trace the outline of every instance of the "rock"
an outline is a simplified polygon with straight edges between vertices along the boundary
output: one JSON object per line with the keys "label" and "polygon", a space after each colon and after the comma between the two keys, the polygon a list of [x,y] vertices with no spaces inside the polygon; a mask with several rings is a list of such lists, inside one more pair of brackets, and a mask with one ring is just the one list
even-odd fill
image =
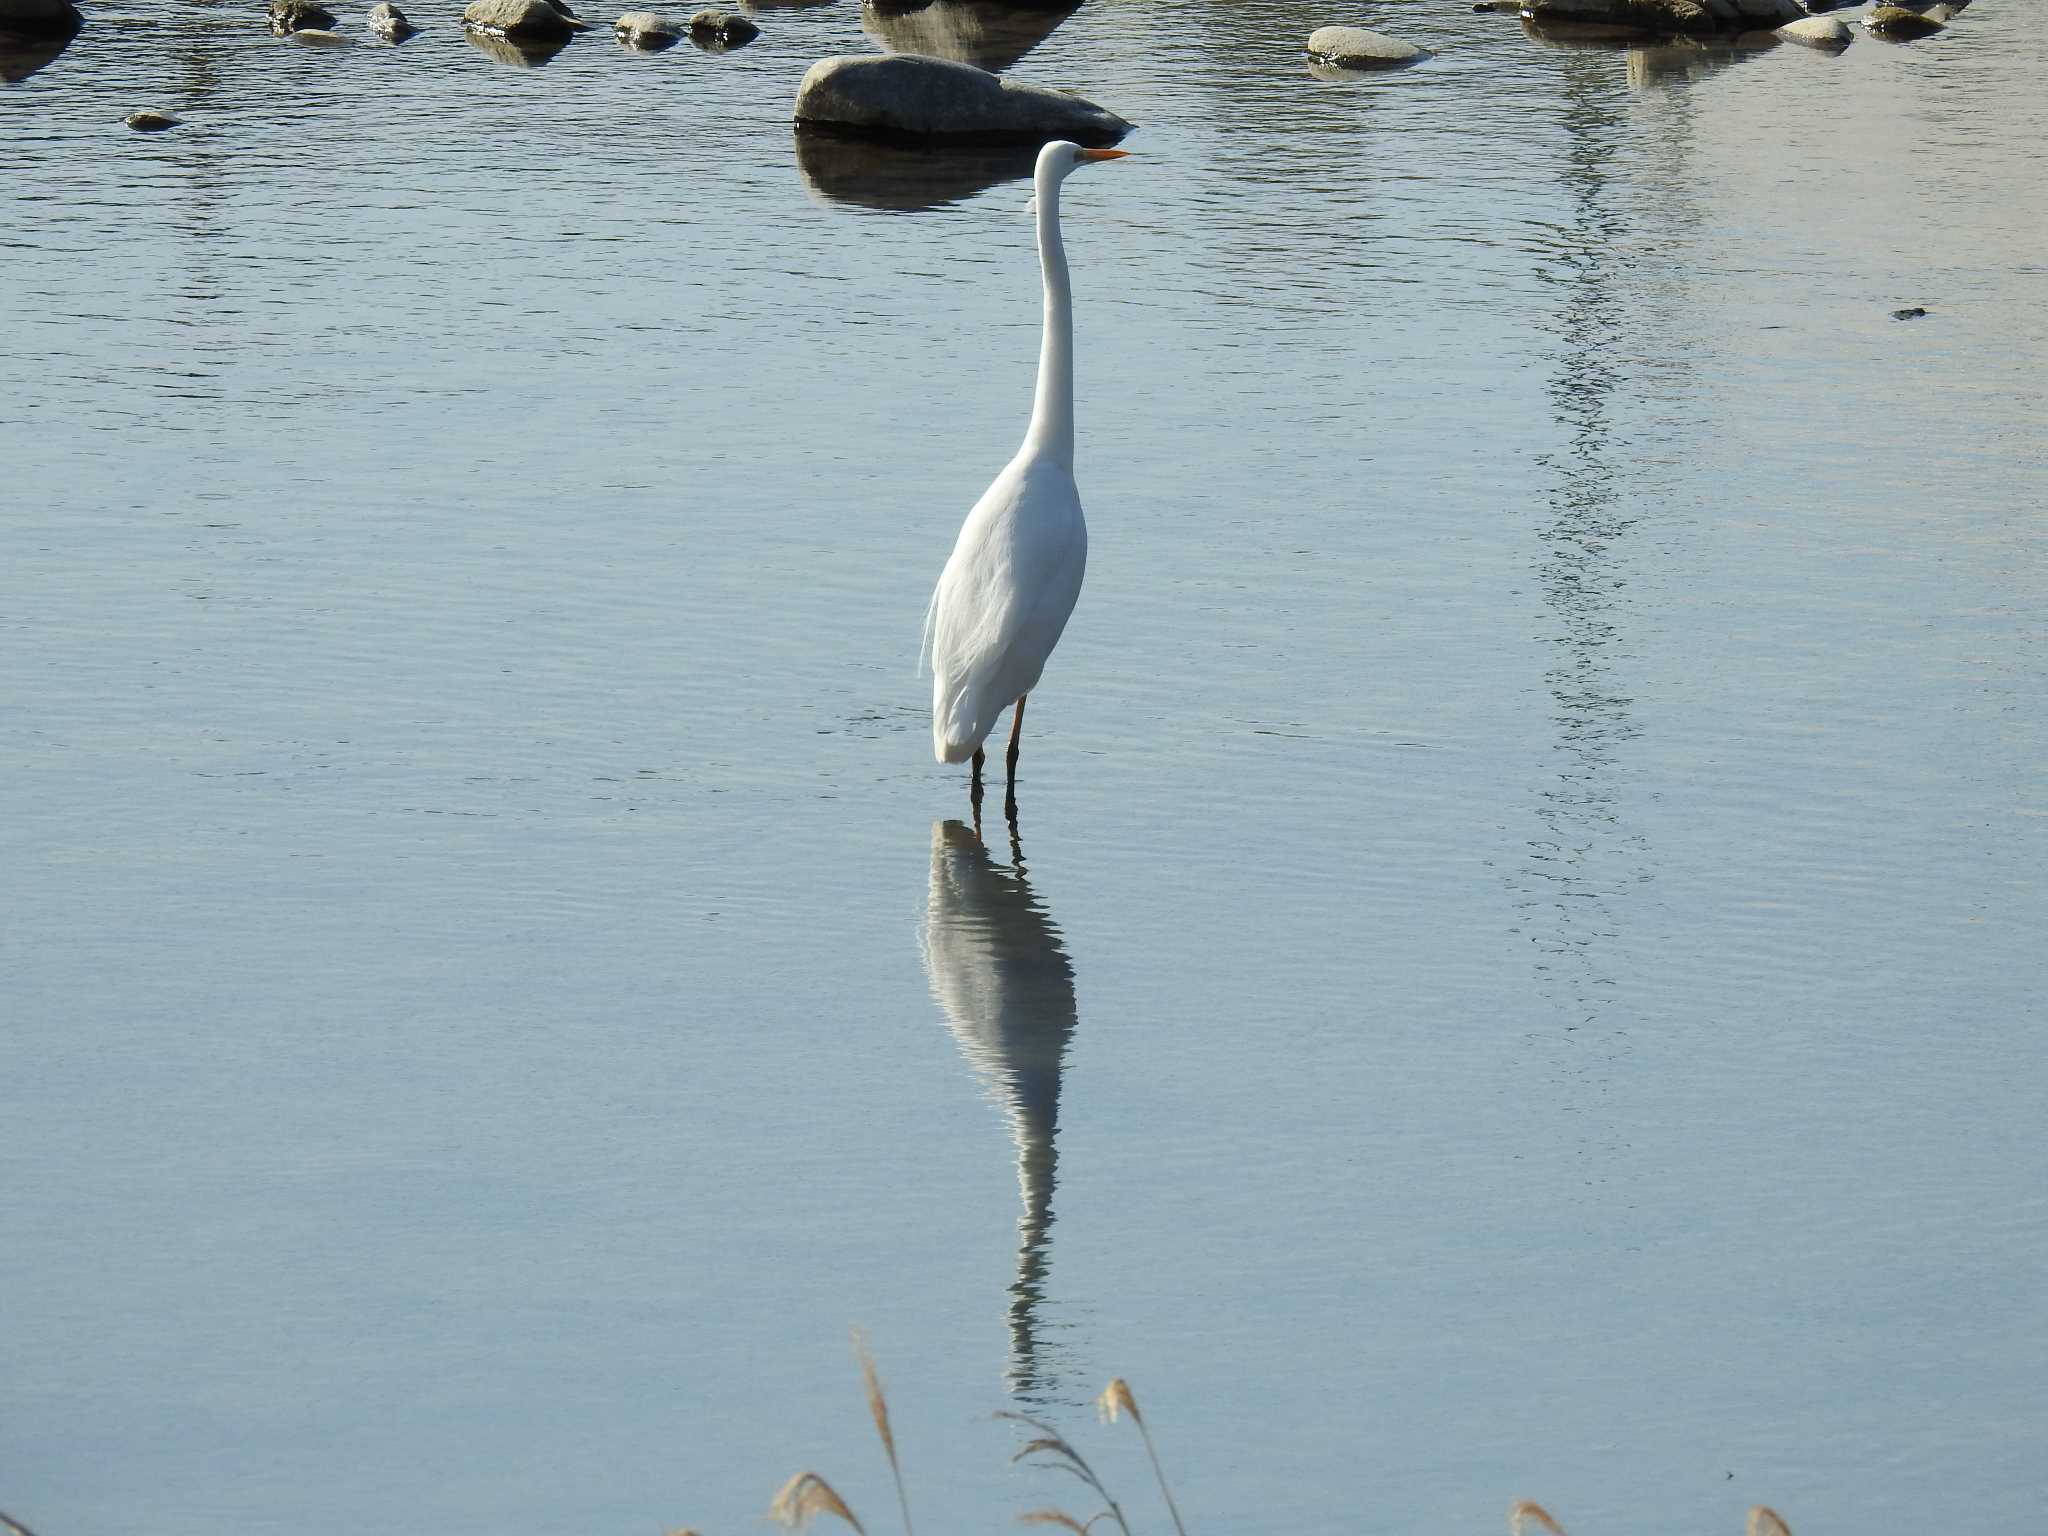
{"label": "rock", "polygon": [[693,14],[688,23],[693,40],[702,45],[712,45],[722,50],[739,47],[759,36],[760,28],[744,15],[719,9],[704,9]]}
{"label": "rock", "polygon": [[286,34],[287,41],[300,46],[324,48],[342,48],[354,45],[355,39],[326,29],[310,28],[300,28]]}
{"label": "rock", "polygon": [[1696,34],[1734,32],[1775,27],[1800,19],[1806,14],[1798,0],[1527,0],[1523,12],[1532,22],[1603,26],[1667,34]]}
{"label": "rock", "polygon": [[47,32],[64,32],[75,34],[82,22],[81,14],[69,0],[0,0],[0,31],[35,35]]}
{"label": "rock", "polygon": [[1893,311],[1890,317],[1896,321],[1910,320],[1927,316],[1930,312],[1924,307],[1914,306]]}
{"label": "rock", "polygon": [[418,30],[398,7],[389,0],[380,0],[369,12],[368,26],[375,33],[394,42],[401,41],[415,34]]}
{"label": "rock", "polygon": [[1853,36],[1848,26],[1837,18],[1826,16],[1809,16],[1777,28],[1777,36],[1823,50],[1838,52],[1848,47]]}
{"label": "rock", "polygon": [[630,46],[650,51],[664,49],[678,43],[684,34],[684,28],[661,14],[649,11],[636,11],[622,14],[614,23],[615,37]]}
{"label": "rock", "polygon": [[464,26],[492,35],[501,36],[514,42],[561,42],[590,26],[557,0],[472,0],[463,13]]}
{"label": "rock", "polygon": [[965,63],[911,55],[836,56],[813,63],[800,84],[794,113],[796,120],[862,135],[988,143],[1027,143],[1062,138],[1097,147],[1121,140],[1132,128],[1128,121],[1076,95],[1008,80]]}
{"label": "rock", "polygon": [[307,29],[330,30],[336,25],[335,15],[316,0],[270,0],[268,13],[270,30],[280,36]]}
{"label": "rock", "polygon": [[1879,4],[1863,18],[1863,25],[1874,34],[1892,39],[1907,40],[1929,36],[1945,29],[1942,22],[1897,4]]}
{"label": "rock", "polygon": [[1306,46],[1310,55],[1319,61],[1345,69],[1389,69],[1411,64],[1429,56],[1426,50],[1366,29],[1344,26],[1325,26],[1311,33]]}
{"label": "rock", "polygon": [[140,132],[158,132],[181,125],[181,120],[168,114],[152,110],[141,110],[131,114],[122,121],[131,129]]}
{"label": "rock", "polygon": [[78,33],[82,24],[75,14],[70,20],[19,28],[0,25],[0,82],[15,83],[26,79],[61,56]]}

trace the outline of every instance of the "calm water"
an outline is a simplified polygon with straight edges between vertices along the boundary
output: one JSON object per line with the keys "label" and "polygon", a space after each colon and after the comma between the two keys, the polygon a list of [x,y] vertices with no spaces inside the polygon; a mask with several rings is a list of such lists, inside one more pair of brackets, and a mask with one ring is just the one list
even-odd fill
{"label": "calm water", "polygon": [[[1437,51],[1405,76],[1344,86],[1309,78],[1299,40],[1340,13],[1283,5],[1091,0],[1065,21],[765,7],[751,48],[630,56],[600,32],[525,70],[470,46],[441,6],[406,47],[320,52],[268,38],[247,6],[127,0],[1,97],[0,538],[0,979],[0,1505],[43,1534],[750,1530],[780,1480],[813,1465],[885,1531],[892,1499],[845,1340],[862,1323],[880,1356],[923,1528],[986,1531],[1074,1486],[1005,1467],[1018,1403],[1075,1433],[1150,1532],[1164,1527],[1128,1426],[1097,1427],[1085,1402],[1115,1372],[1132,1378],[1196,1531],[1489,1531],[1525,1495],[1582,1531],[1733,1531],[1761,1499],[1801,1530],[2019,1530],[2048,1495],[2048,1157],[2042,1135],[2048,548],[2048,35],[2019,0],[1981,0],[1936,42],[1748,55],[1555,49],[1453,2],[1378,5],[1363,17]],[[1016,444],[1028,407],[1038,312],[1024,188],[1001,155],[925,167],[792,141],[788,107],[811,59],[877,45],[970,49],[1125,112],[1137,154],[1070,186],[1090,582],[1029,717],[1018,850],[967,832],[962,775],[929,762],[917,629],[960,515]],[[144,105],[188,119],[160,137],[119,126]]]}

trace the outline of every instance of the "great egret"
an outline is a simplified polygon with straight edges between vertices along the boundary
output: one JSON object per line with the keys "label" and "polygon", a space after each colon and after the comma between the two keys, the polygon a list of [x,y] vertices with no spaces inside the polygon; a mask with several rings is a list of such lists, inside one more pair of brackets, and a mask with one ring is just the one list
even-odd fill
{"label": "great egret", "polygon": [[944,764],[972,759],[971,795],[977,814],[982,794],[983,743],[1003,709],[1015,705],[1007,757],[1008,809],[1014,817],[1014,785],[1025,702],[1069,619],[1081,589],[1086,561],[1086,527],[1073,474],[1074,433],[1071,292],[1059,221],[1060,184],[1081,164],[1124,157],[1125,152],[1054,140],[1042,148],[1035,163],[1036,233],[1043,277],[1044,325],[1033,412],[1022,446],[967,515],[928,608],[925,631],[933,668],[933,739],[936,758]]}

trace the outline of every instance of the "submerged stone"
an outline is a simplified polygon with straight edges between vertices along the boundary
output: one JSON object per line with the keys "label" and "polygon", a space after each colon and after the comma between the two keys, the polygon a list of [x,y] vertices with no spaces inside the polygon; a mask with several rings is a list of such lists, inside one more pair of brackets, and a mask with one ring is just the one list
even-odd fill
{"label": "submerged stone", "polygon": [[1565,23],[1667,34],[1700,34],[1735,32],[1775,27],[1801,19],[1806,13],[1797,0],[1527,0],[1523,12],[1535,23]]}
{"label": "submerged stone", "polygon": [[1345,69],[1384,69],[1401,67],[1429,57],[1427,50],[1366,29],[1346,26],[1326,26],[1311,33],[1306,45],[1308,53],[1319,61]]}
{"label": "submerged stone", "polygon": [[757,38],[760,33],[759,27],[744,15],[714,8],[697,11],[690,17],[689,27],[693,40],[723,49],[736,48]]}
{"label": "submerged stone", "polygon": [[563,41],[589,26],[558,0],[472,0],[463,13],[464,26],[519,42],[527,41],[540,42]]}
{"label": "submerged stone", "polygon": [[1838,52],[1848,47],[1853,38],[1850,28],[1840,20],[1831,16],[1809,16],[1780,27],[1776,31],[1780,37],[1823,50]]}
{"label": "submerged stone", "polygon": [[268,15],[270,31],[281,36],[304,30],[331,30],[336,24],[336,16],[317,0],[270,0]]}
{"label": "submerged stone", "polygon": [[368,25],[373,32],[394,42],[410,37],[418,30],[398,7],[389,0],[380,0],[369,12]]}
{"label": "submerged stone", "polygon": [[1875,35],[1900,40],[1909,40],[1929,36],[1944,30],[1944,22],[1898,4],[1880,4],[1863,18],[1863,25]]}
{"label": "submerged stone", "polygon": [[1034,142],[1063,138],[1087,145],[1111,145],[1125,136],[1133,125],[1117,115],[1076,95],[1005,79],[969,64],[912,55],[833,56],[811,65],[799,88],[794,114],[797,121],[863,135],[989,143]]}
{"label": "submerged stone", "polygon": [[659,13],[648,11],[635,11],[622,14],[613,24],[615,37],[633,47],[651,51],[667,48],[680,41],[683,35],[683,27]]}

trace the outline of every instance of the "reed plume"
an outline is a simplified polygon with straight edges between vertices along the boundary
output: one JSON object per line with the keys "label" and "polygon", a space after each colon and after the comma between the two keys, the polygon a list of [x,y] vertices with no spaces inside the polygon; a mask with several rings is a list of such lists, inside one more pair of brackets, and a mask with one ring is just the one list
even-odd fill
{"label": "reed plume", "polygon": [[1555,1536],[1565,1536],[1564,1529],[1542,1506],[1531,1500],[1520,1500],[1510,1507],[1508,1514],[1508,1525],[1512,1536],[1522,1536],[1525,1521],[1534,1521]]}
{"label": "reed plume", "polygon": [[1131,1536],[1130,1528],[1120,1508],[1089,1464],[1053,1426],[1031,1415],[1005,1410],[994,1416],[1024,1424],[1037,1432],[1037,1437],[1028,1442],[1011,1457],[1012,1465],[1034,1457],[1042,1458],[1043,1464],[1069,1472],[1092,1490],[1106,1505],[1106,1509],[1082,1525],[1084,1531],[1097,1520],[1105,1517],[1113,1519],[1125,1536]]}
{"label": "reed plume", "polygon": [[905,1485],[898,1457],[885,1395],[870,1351],[863,1333],[857,1326],[853,1331],[853,1342],[862,1371],[869,1410],[889,1462],[898,1495],[906,1536],[913,1536],[912,1526]]}
{"label": "reed plume", "polygon": [[1121,1376],[1112,1379],[1097,1400],[1098,1411],[1106,1421],[1114,1423],[1121,1413],[1127,1413],[1139,1431],[1164,1499],[1178,1536],[1186,1536],[1185,1528],[1163,1473],[1154,1444],[1129,1384]]}
{"label": "reed plume", "polygon": [[1792,1536],[1790,1527],[1776,1511],[1768,1506],[1758,1505],[1750,1508],[1747,1519],[1747,1536]]}
{"label": "reed plume", "polygon": [[813,1472],[805,1471],[794,1475],[776,1495],[767,1513],[769,1518],[791,1530],[805,1530],[819,1514],[831,1514],[849,1525],[861,1536],[865,1536],[864,1527],[830,1484]]}

